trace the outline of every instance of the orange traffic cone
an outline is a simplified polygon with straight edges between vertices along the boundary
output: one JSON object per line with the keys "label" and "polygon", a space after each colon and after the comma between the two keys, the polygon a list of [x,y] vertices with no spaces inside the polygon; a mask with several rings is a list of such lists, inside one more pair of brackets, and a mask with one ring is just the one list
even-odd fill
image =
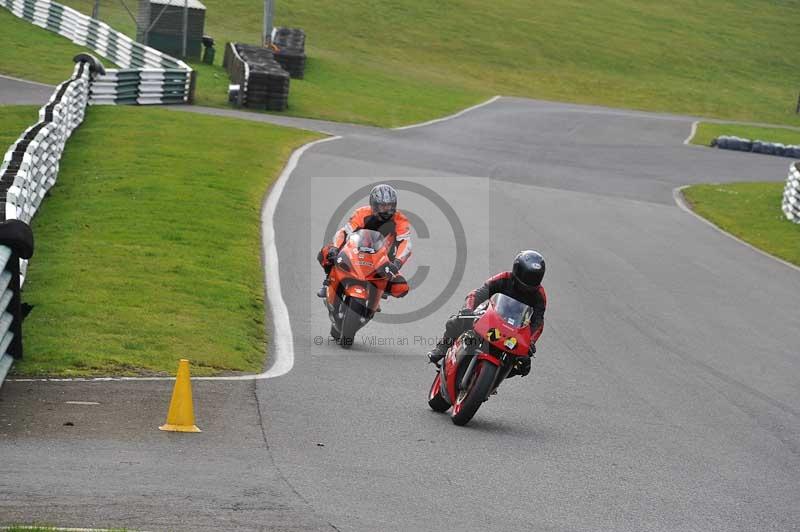
{"label": "orange traffic cone", "polygon": [[202,432],[195,424],[190,377],[189,361],[185,359],[181,359],[179,363],[176,381],[174,387],[167,417],[166,423],[158,428],[164,431],[189,432]]}

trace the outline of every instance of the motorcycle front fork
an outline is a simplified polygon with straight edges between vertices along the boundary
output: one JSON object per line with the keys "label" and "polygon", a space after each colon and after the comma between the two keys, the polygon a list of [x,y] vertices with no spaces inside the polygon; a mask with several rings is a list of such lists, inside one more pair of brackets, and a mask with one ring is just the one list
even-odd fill
{"label": "motorcycle front fork", "polygon": [[[512,366],[506,358],[505,356],[500,362],[501,362],[490,389],[490,391],[484,401],[488,399],[488,397],[496,393],[501,382],[506,379],[512,370]],[[462,390],[466,388],[469,384],[474,368],[478,360],[477,352],[472,357],[461,379],[459,389]]]}
{"label": "motorcycle front fork", "polygon": [[512,367],[505,360],[499,368],[495,376],[494,382],[490,388],[489,396],[496,394],[499,386],[501,382],[507,378],[512,369]]}

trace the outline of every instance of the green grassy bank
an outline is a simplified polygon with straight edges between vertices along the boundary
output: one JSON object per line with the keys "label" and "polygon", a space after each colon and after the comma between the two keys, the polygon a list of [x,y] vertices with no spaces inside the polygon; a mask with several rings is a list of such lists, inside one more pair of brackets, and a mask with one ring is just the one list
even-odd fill
{"label": "green grassy bank", "polygon": [[684,197],[696,212],[724,230],[769,253],[796,265],[800,266],[800,224],[794,224],[786,219],[781,209],[781,202],[784,186],[784,182],[770,183],[752,183],[712,184],[691,186],[683,190]]}
{"label": "green grassy bank", "polygon": [[[785,29],[797,10],[790,4],[763,0],[720,2],[683,0],[665,3],[652,0],[618,0],[603,2],[524,0],[499,0],[491,3],[475,0],[297,0],[290,2],[276,1],[276,24],[303,27],[308,33],[309,64],[306,80],[293,80],[289,114],[393,126],[441,116],[497,94],[511,95],[784,124],[800,124],[794,112],[799,88],[792,51],[800,42],[800,34]],[[262,3],[249,0],[207,0],[207,30],[221,45],[230,39],[255,44],[260,36]],[[134,25],[116,0],[103,0],[100,17],[121,30],[132,34]],[[224,95],[213,78],[201,71],[199,104],[224,105]],[[91,12],[93,0],[64,0],[85,13]],[[57,52],[52,50],[47,57],[58,62]]]}
{"label": "green grassy bank", "polygon": [[[25,287],[24,300],[34,306],[24,325],[26,357],[14,367],[15,374],[63,376],[174,372],[178,358],[190,358],[196,376],[229,371],[257,371],[263,366],[265,353],[264,294],[260,233],[260,208],[268,187],[294,148],[316,137],[312,134],[273,126],[150,108],[91,108],[83,125],[72,135],[62,159],[59,180],[32,223],[37,245]],[[0,107],[0,139],[15,138],[36,116],[33,108]]]}

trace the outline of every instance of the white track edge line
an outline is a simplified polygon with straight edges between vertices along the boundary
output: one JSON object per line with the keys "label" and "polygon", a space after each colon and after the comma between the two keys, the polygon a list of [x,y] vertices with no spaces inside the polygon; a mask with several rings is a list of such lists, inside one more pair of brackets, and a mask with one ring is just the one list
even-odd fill
{"label": "white track edge line", "polygon": [[684,145],[689,145],[694,137],[695,135],[700,121],[694,121],[692,124],[690,133],[689,135],[683,142]]}
{"label": "white track edge line", "polygon": [[[265,289],[272,316],[273,331],[282,331],[282,334],[273,334],[272,351],[273,361],[268,370],[258,374],[212,377],[191,377],[192,381],[239,381],[268,379],[284,375],[293,369],[294,358],[293,334],[288,310],[282,296],[279,271],[279,263],[275,242],[274,213],[285,186],[303,154],[315,145],[340,139],[339,135],[307,143],[293,152],[279,177],[272,186],[263,204],[261,213],[262,235],[262,248],[264,253]],[[95,378],[29,378],[7,379],[7,382],[115,382],[138,381],[173,381],[176,377],[99,377]]]}
{"label": "white track edge line", "polygon": [[49,88],[54,90],[56,86],[38,82],[23,79],[5,75],[0,74],[0,78],[6,79],[27,84],[40,86]]}
{"label": "white track edge line", "polygon": [[[53,528],[47,527],[43,530],[51,530],[61,532],[112,532],[117,529],[109,528]],[[42,527],[34,526],[14,526],[13,528],[16,530],[42,530]],[[2,526],[0,530],[11,530],[12,527],[8,527]]]}
{"label": "white track edge line", "polygon": [[677,205],[684,211],[690,214],[707,225],[721,233],[766,257],[770,258],[796,271],[800,272],[800,267],[797,266],[758,248],[721,228],[712,222],[693,211],[686,203],[683,197],[682,191],[692,185],[684,185],[673,189],[673,198]]}
{"label": "white track edge line", "polygon": [[467,113],[495,102],[503,96],[497,95],[488,100],[462,110],[454,114],[444,117],[416,124],[400,127],[392,128],[393,131],[399,131],[422,127],[454,119],[459,117]]}

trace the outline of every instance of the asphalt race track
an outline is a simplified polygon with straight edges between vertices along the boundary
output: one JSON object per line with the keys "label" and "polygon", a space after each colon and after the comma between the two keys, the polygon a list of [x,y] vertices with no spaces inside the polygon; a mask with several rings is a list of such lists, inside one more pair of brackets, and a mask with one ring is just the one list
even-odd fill
{"label": "asphalt race track", "polygon": [[[293,371],[272,380],[194,383],[201,435],[182,436],[160,433],[170,382],[5,383],[0,399],[0,523],[37,521],[76,526],[120,526],[148,530],[321,530],[786,531],[800,528],[800,311],[800,273],[725,236],[675,206],[672,189],[688,183],[784,179],[790,159],[684,146],[693,118],[505,98],[451,120],[400,132],[323,124],[319,128],[345,136],[313,147],[303,157],[284,189],[274,217],[282,290],[291,319],[295,356]],[[508,380],[464,429],[426,407],[426,394],[434,373],[422,356],[469,290],[508,265],[519,248],[538,248],[547,258],[548,313],[531,377]],[[386,179],[400,186],[400,207],[418,220],[413,257],[405,272],[418,283],[406,299],[384,301],[381,321],[367,325],[349,352],[326,340],[330,322],[315,292],[323,277],[315,258],[327,226],[342,221],[334,213],[350,207],[352,192]],[[463,272],[442,306],[426,312],[462,265]],[[67,400],[95,401],[102,404],[78,409]]]}
{"label": "asphalt race track", "polygon": [[26,82],[21,80],[0,75],[0,105],[43,105],[49,100],[53,93],[55,87],[42,84]]}

